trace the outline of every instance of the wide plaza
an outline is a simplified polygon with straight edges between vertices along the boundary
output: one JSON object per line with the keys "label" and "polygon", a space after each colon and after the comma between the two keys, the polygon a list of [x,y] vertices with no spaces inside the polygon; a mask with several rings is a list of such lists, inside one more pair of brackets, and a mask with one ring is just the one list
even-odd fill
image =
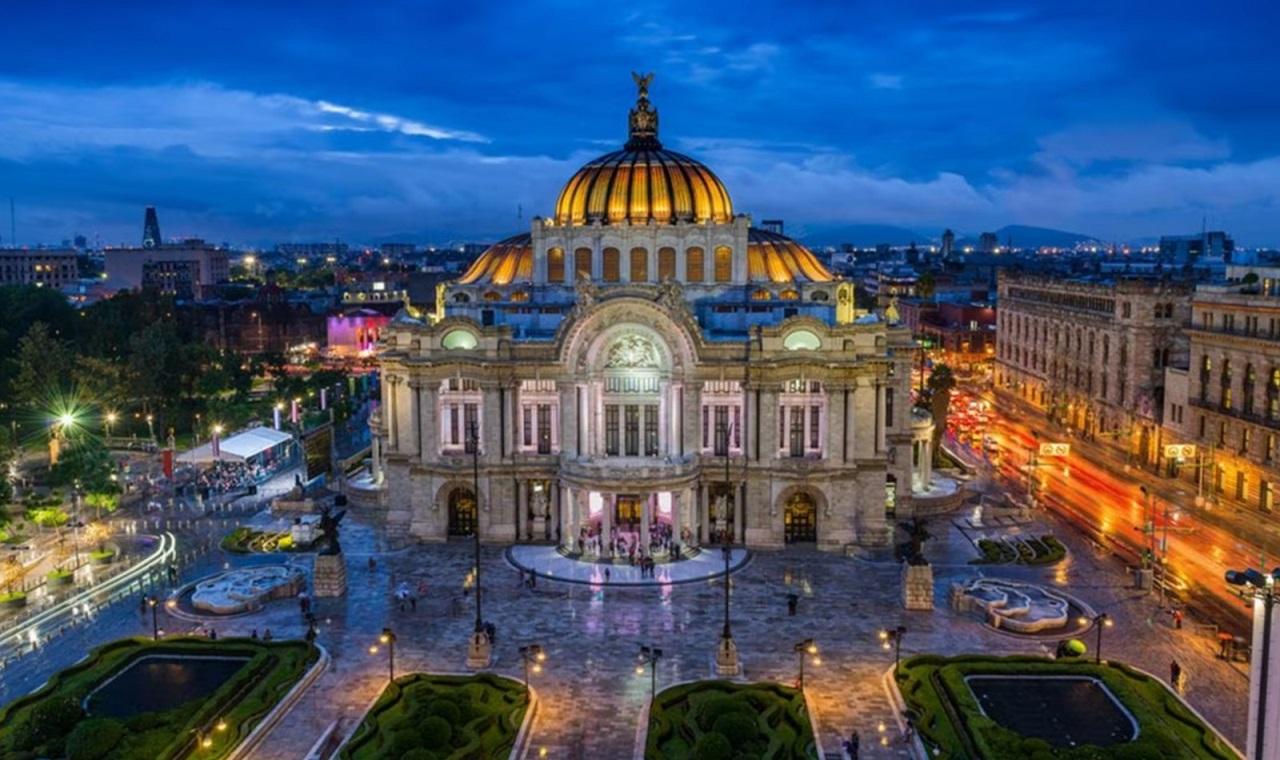
{"label": "wide plaza", "polygon": [[[990,630],[975,616],[953,612],[946,603],[949,585],[982,576],[1031,581],[1063,589],[1115,620],[1104,633],[1103,655],[1168,679],[1169,663],[1176,658],[1186,673],[1185,699],[1238,747],[1244,742],[1247,666],[1217,660],[1211,633],[1187,627],[1177,631],[1151,594],[1134,590],[1124,567],[1049,518],[1014,527],[995,525],[984,532],[1055,533],[1069,547],[1067,560],[1049,568],[972,566],[975,514],[970,509],[933,521],[925,550],[935,569],[935,610],[909,613],[901,605],[901,569],[888,550],[849,557],[799,548],[755,552],[732,576],[731,620],[746,679],[795,683],[798,668],[793,644],[811,637],[819,647],[821,664],[808,666],[804,684],[819,729],[821,750],[835,757],[852,730],[860,732],[863,757],[911,757],[883,679],[894,658],[882,645],[878,631],[904,625],[903,654],[1014,653],[1051,654],[1053,642],[1029,640]],[[532,590],[512,566],[503,547],[485,545],[481,551],[483,617],[496,626],[492,671],[521,679],[520,646],[536,643],[545,647],[549,659],[532,684],[539,698],[529,755],[562,758],[632,757],[639,721],[649,699],[650,675],[635,672],[640,645],[662,648],[656,687],[714,676],[714,650],[723,622],[723,588],[719,579],[647,586],[558,582],[542,577]],[[300,758],[328,733],[340,736],[353,729],[387,681],[387,656],[369,652],[386,626],[397,633],[396,671],[464,672],[468,638],[474,623],[472,544],[467,541],[387,550],[381,533],[353,512],[344,526],[343,543],[349,586],[344,598],[315,600],[320,642],[332,657],[329,668],[254,750],[253,758]],[[126,635],[150,635],[152,621],[128,600],[100,611],[92,624],[73,625],[43,650],[12,662],[4,671],[4,701],[9,701],[73,662],[86,648]],[[276,639],[302,637],[307,627],[296,601],[276,601],[256,613],[215,623],[219,638],[271,631]],[[187,556],[182,581],[266,558],[223,553],[215,545]],[[161,625],[170,635],[194,630],[197,624],[161,614]],[[400,605],[394,594],[404,583],[421,594],[414,605]],[[311,556],[275,557],[269,560],[310,566]],[[790,594],[800,597],[794,617],[787,609]],[[269,523],[265,513],[248,522]]]}

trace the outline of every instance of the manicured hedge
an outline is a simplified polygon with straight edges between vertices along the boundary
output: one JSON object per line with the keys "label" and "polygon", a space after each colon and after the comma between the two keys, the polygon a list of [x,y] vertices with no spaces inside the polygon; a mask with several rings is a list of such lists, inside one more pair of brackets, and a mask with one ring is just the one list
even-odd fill
{"label": "manicured hedge", "polygon": [[225,536],[220,543],[224,550],[237,553],[299,552],[307,550],[311,547],[299,547],[294,545],[291,531],[273,532],[261,531],[243,526],[237,528]]}
{"label": "manicured hedge", "polygon": [[447,676],[416,673],[398,678],[384,690],[341,753],[342,760],[375,760],[383,758],[432,758],[436,760],[482,758],[505,758],[510,754],[522,724],[527,705],[523,684],[488,672],[470,676]]}
{"label": "manicured hedge", "polygon": [[799,690],[774,683],[744,684],[714,680],[681,685],[659,692],[650,712],[645,756],[649,760],[696,758],[700,760],[741,757],[784,758],[817,758],[817,748],[803,694]]}
{"label": "manicured hedge", "polygon": [[[1100,760],[1113,757],[1122,760],[1156,760],[1173,757],[1200,760],[1237,760],[1237,756],[1159,681],[1119,664],[1051,660],[1029,656],[999,657],[973,655],[950,658],[923,654],[903,661],[895,677],[910,710],[916,715],[915,725],[926,745],[937,749],[936,758],[955,760],[1002,760],[1013,756],[1036,760]],[[964,677],[975,674],[992,675],[1062,675],[1098,677],[1138,720],[1141,730],[1134,741],[1108,747],[1055,748],[1041,740],[1024,737],[1001,726],[985,716]]]}
{"label": "manicured hedge", "polygon": [[1066,553],[1066,547],[1052,534],[1038,537],[998,539],[983,538],[978,540],[977,545],[983,556],[971,561],[971,564],[1011,564],[1044,565],[1053,564],[1063,559]]}
{"label": "manicured hedge", "polygon": [[[153,642],[148,639],[122,639],[95,649],[86,659],[54,675],[40,690],[12,702],[0,711],[0,756],[10,760],[33,760],[40,757],[58,757],[75,752],[76,757],[108,757],[112,760],[165,760],[186,756],[195,733],[224,720],[227,729],[209,733],[213,746],[199,750],[200,758],[220,759],[233,749],[308,670],[319,655],[316,647],[301,641],[262,642],[243,639],[226,639],[215,642],[196,638],[177,638]],[[80,704],[95,687],[140,657],[149,655],[204,655],[248,657],[248,662],[212,695],[161,712],[143,713],[124,719],[100,719],[87,716]],[[108,741],[116,732],[116,724],[123,729],[114,743]]]}

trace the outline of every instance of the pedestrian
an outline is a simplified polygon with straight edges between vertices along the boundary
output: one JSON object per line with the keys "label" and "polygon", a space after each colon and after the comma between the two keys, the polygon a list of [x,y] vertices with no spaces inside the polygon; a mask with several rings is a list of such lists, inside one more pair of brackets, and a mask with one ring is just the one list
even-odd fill
{"label": "pedestrian", "polygon": [[849,755],[852,760],[857,760],[859,755],[860,743],[860,735],[858,731],[854,730],[851,735],[848,744]]}
{"label": "pedestrian", "polygon": [[410,607],[412,612],[416,612],[416,607],[417,597],[413,595],[409,596]]}
{"label": "pedestrian", "polygon": [[1178,691],[1181,691],[1181,687],[1182,669],[1180,665],[1176,660],[1172,660],[1170,666],[1170,684],[1172,688]]}
{"label": "pedestrian", "polygon": [[314,643],[316,636],[316,630],[313,625],[309,625],[308,629],[304,637],[307,643]]}
{"label": "pedestrian", "polygon": [[607,566],[604,570],[604,580],[607,585],[610,581],[610,570]]}
{"label": "pedestrian", "polygon": [[263,641],[270,641],[274,638],[271,631],[270,628],[265,628],[263,635]]}
{"label": "pedestrian", "polygon": [[1183,626],[1183,613],[1180,609],[1176,609],[1173,613],[1173,620],[1175,629],[1181,630]]}
{"label": "pedestrian", "polygon": [[210,628],[209,631],[209,639],[212,641],[216,641],[218,637],[216,629]]}
{"label": "pedestrian", "polygon": [[798,595],[792,593],[787,595],[788,616],[796,616],[798,605]]}

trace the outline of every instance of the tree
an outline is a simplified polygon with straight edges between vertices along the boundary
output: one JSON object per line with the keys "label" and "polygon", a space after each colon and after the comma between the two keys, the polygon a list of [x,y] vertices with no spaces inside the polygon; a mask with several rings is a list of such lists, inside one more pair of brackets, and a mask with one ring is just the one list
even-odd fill
{"label": "tree", "polygon": [[72,439],[59,457],[58,463],[51,468],[49,475],[49,483],[54,486],[64,486],[77,484],[87,492],[115,493],[119,486],[110,478],[115,469],[115,465],[103,441],[97,437],[81,434]]}
{"label": "tree", "polygon": [[16,592],[27,571],[26,567],[18,560],[17,556],[11,554],[0,566],[0,586],[5,590],[5,594],[11,596]]}
{"label": "tree", "polygon": [[952,392],[957,383],[951,369],[945,364],[937,364],[933,367],[927,382],[927,386],[929,397],[929,407],[935,424],[932,440],[932,450],[935,463],[941,462],[941,453],[940,442],[947,425],[949,408]]}
{"label": "tree", "polygon": [[42,405],[52,398],[70,394],[75,362],[74,354],[68,344],[54,335],[49,326],[43,322],[35,322],[18,343],[12,391],[13,398],[28,404]]}

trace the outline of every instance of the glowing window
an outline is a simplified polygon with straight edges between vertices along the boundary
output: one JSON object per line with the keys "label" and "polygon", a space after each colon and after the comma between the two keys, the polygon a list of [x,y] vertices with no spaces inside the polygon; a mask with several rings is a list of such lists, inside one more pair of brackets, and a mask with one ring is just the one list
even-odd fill
{"label": "glowing window", "polygon": [[714,278],[716,282],[729,282],[732,278],[732,249],[726,246],[720,246],[715,249],[714,268]]}
{"label": "glowing window", "polygon": [[452,350],[468,350],[476,348],[478,342],[476,336],[468,330],[456,329],[450,331],[443,336],[442,344],[445,349]]}
{"label": "glowing window", "polygon": [[548,249],[547,256],[547,281],[553,283],[563,283],[565,278],[565,268],[564,253],[563,249],[556,247]]}
{"label": "glowing window", "polygon": [[788,289],[789,290],[784,290],[779,293],[779,298],[782,300],[799,300],[799,294],[796,290]]}
{"label": "glowing window", "polygon": [[675,249],[668,247],[659,248],[658,255],[658,280],[676,279],[676,253]]}
{"label": "glowing window", "polygon": [[575,250],[575,279],[580,280],[588,280],[592,279],[593,273],[592,250],[588,248],[579,248]]}
{"label": "glowing window", "polygon": [[690,247],[686,253],[686,281],[699,283],[704,281],[704,250],[700,247]]}
{"label": "glowing window", "polygon": [[602,255],[603,263],[603,268],[602,279],[607,282],[618,282],[620,279],[620,253],[618,249],[614,248],[605,248]]}
{"label": "glowing window", "polygon": [[648,262],[647,251],[645,248],[637,247],[631,249],[630,256],[630,282],[644,282],[648,280]]}
{"label": "glowing window", "polygon": [[783,344],[785,349],[790,350],[817,350],[821,348],[821,340],[817,335],[808,330],[796,330],[787,334]]}

